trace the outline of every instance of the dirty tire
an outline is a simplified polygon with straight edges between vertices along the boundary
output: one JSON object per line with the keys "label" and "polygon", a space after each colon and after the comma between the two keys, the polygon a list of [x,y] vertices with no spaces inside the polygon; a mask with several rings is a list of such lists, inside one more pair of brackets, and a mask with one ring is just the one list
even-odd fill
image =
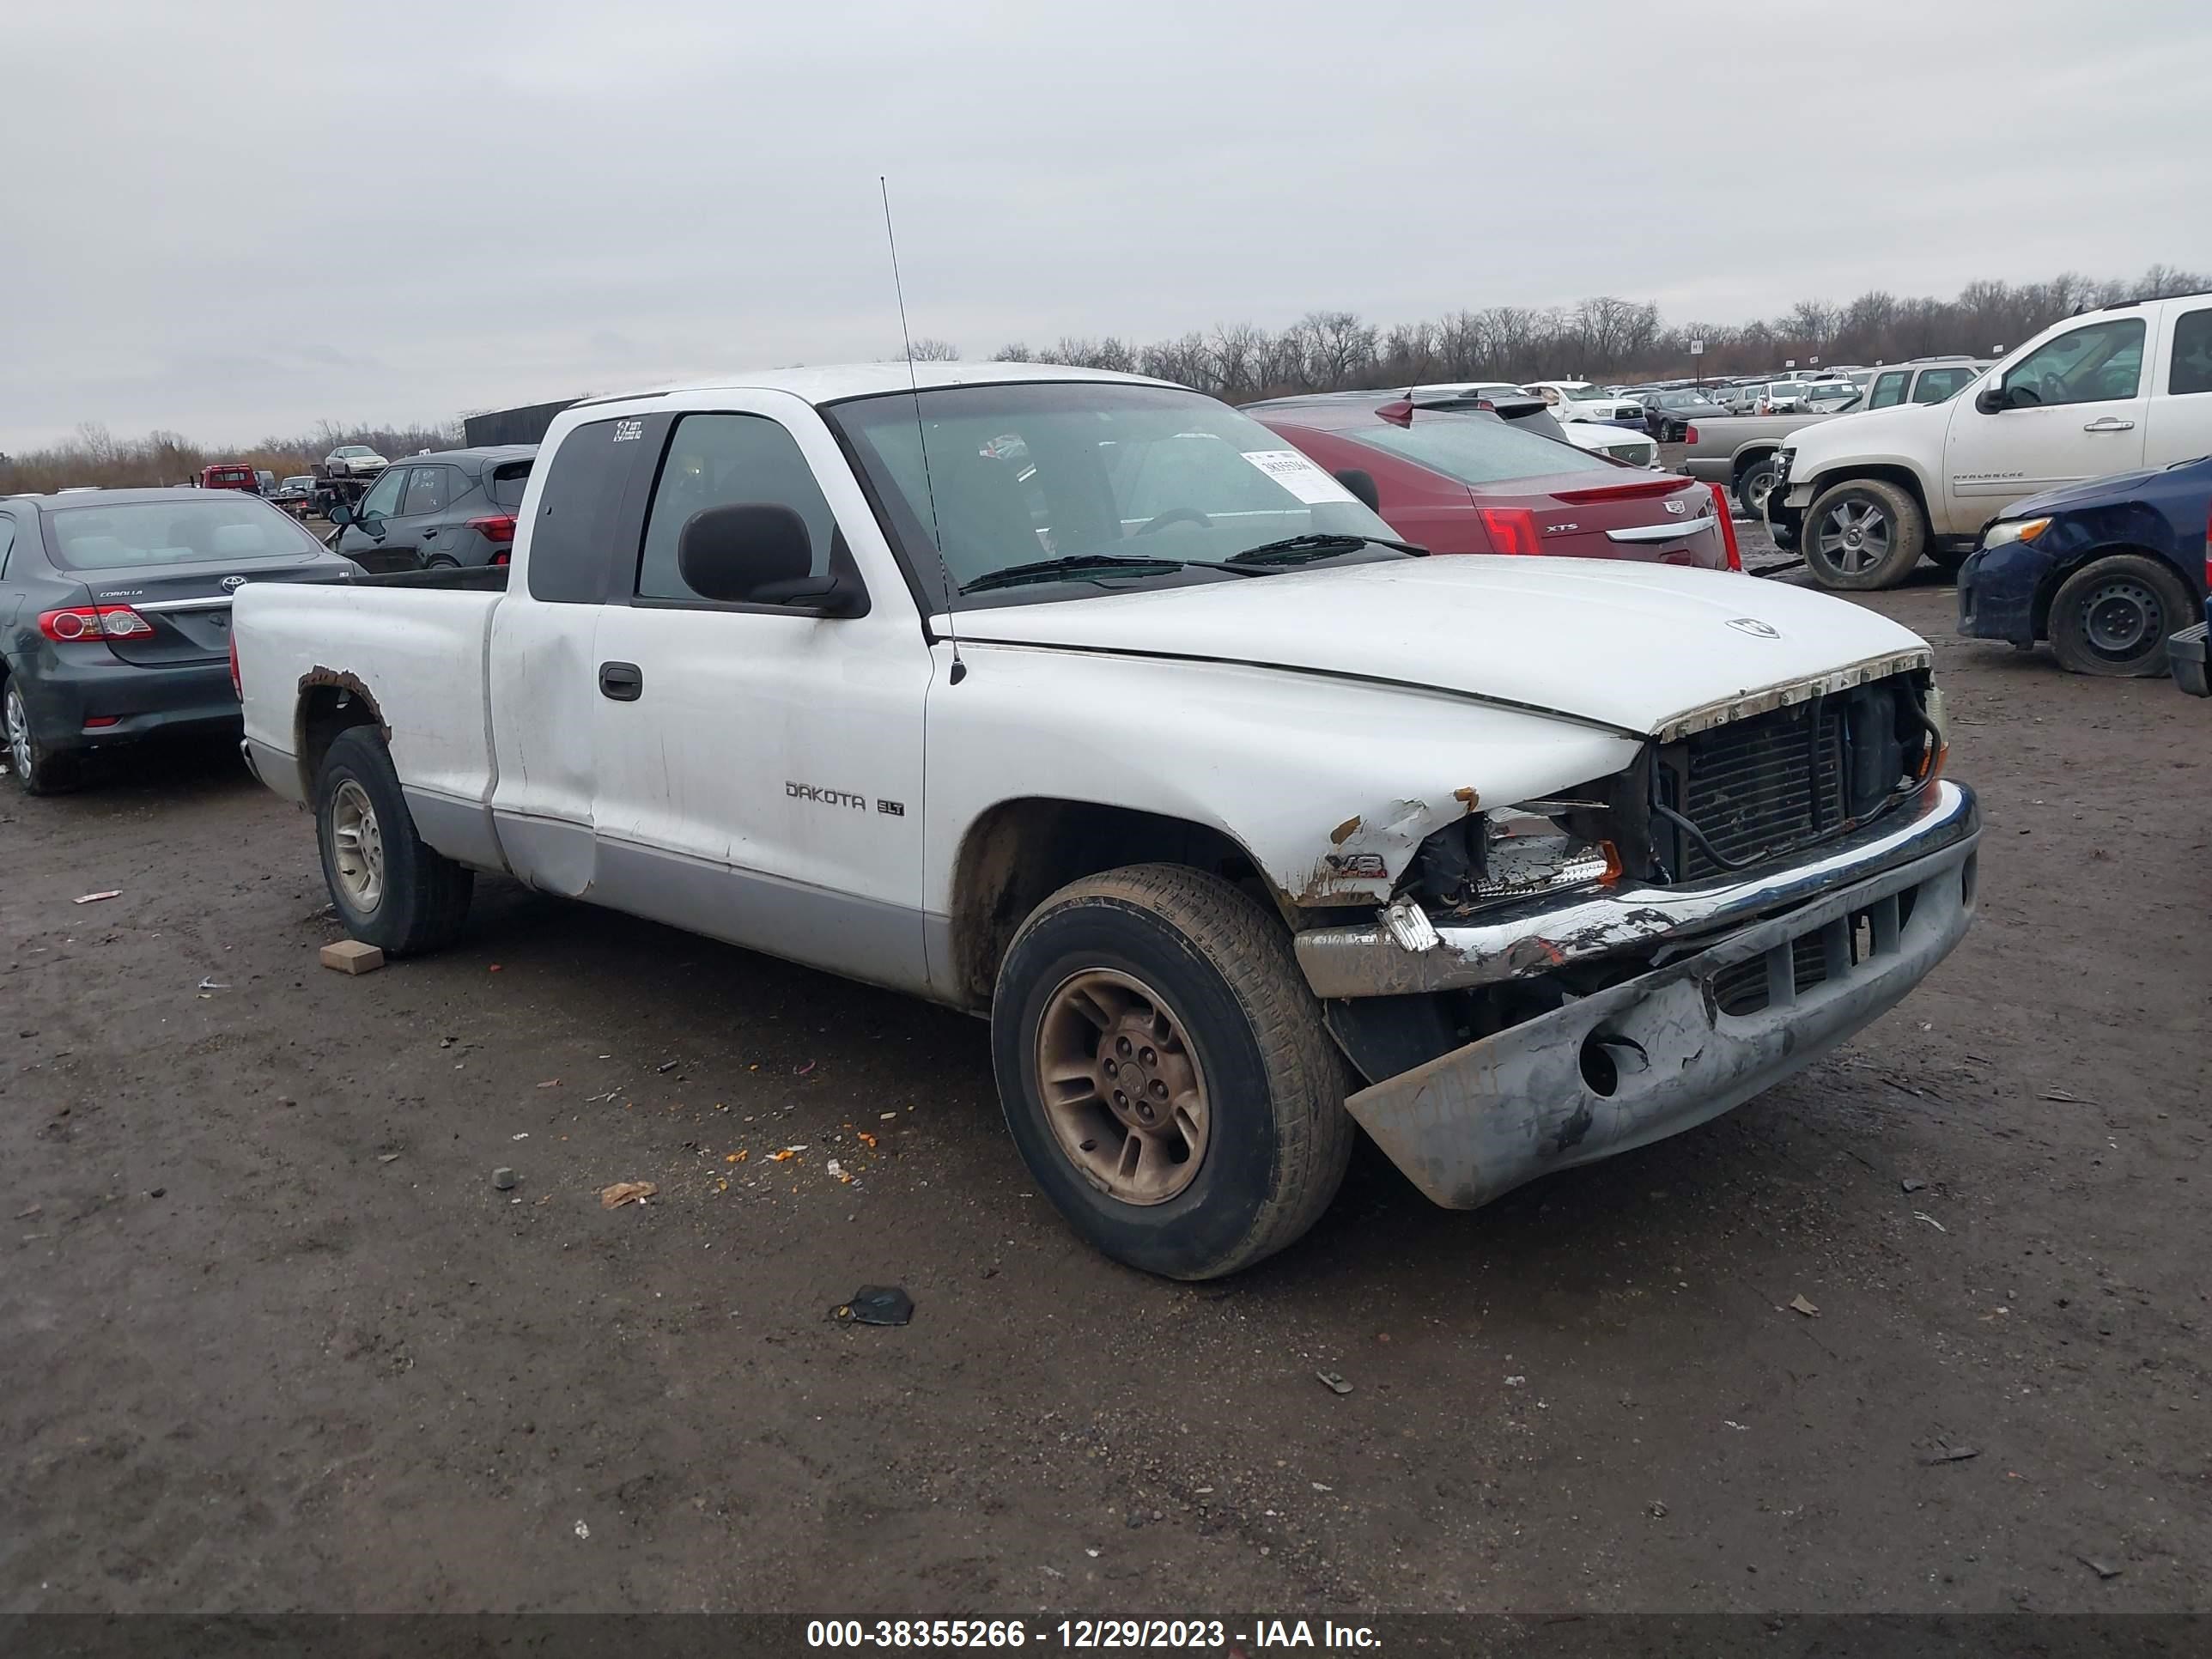
{"label": "dirty tire", "polygon": [[0,684],[0,732],[4,733],[9,769],[21,793],[40,796],[64,793],[77,786],[82,775],[81,757],[70,751],[55,750],[41,738],[31,721],[27,706],[12,674]]}
{"label": "dirty tire", "polygon": [[[1221,878],[1178,866],[1144,864],[1079,880],[1051,895],[1020,927],[1000,969],[993,1009],[994,1066],[1010,1132],[1033,1177],[1077,1232],[1107,1255],[1146,1271],[1181,1279],[1212,1279],[1245,1268],[1293,1243],[1317,1220],[1340,1188],[1357,1133],[1345,1108],[1347,1076],[1279,921]],[[1040,1027],[1060,990],[1078,975],[1102,971],[1130,975],[1156,991],[1188,1039],[1203,1074],[1209,1126],[1198,1170],[1174,1196],[1153,1204],[1123,1201],[1093,1182],[1055,1135],[1038,1074]]]}
{"label": "dirty tire", "polygon": [[[1838,484],[1823,492],[1806,512],[1800,538],[1802,553],[1816,580],[1825,587],[1843,591],[1869,591],[1897,586],[1914,568],[1928,544],[1928,524],[1921,508],[1906,490],[1882,480],[1858,479]],[[1862,533],[1863,542],[1856,547],[1840,544],[1846,519]],[[1881,538],[1879,551],[1865,538],[1877,532]]]}
{"label": "dirty tire", "polygon": [[1745,516],[1756,521],[1764,521],[1765,501],[1773,486],[1778,470],[1777,459],[1770,454],[1746,468],[1735,481],[1734,492],[1735,501]]}
{"label": "dirty tire", "polygon": [[[388,753],[374,729],[357,726],[341,732],[330,747],[318,778],[315,799],[317,834],[327,887],[349,936],[379,946],[393,957],[431,952],[444,947],[457,936],[466,917],[472,893],[473,873],[430,848],[417,836]],[[349,784],[368,799],[380,836],[381,872],[376,900],[367,907],[355,901],[340,875],[335,819],[340,800],[357,798],[348,792]]]}
{"label": "dirty tire", "polygon": [[2049,613],[2048,635],[2055,656],[2069,672],[2103,677],[2164,677],[2168,672],[2167,638],[2201,615],[2201,607],[2182,578],[2159,558],[2128,553],[2096,560],[2069,577],[2054,595]]}

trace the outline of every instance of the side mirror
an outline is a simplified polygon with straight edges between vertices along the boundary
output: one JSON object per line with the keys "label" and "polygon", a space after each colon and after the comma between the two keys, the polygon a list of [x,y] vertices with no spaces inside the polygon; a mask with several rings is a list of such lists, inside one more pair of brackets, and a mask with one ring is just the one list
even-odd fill
{"label": "side mirror", "polygon": [[333,503],[328,510],[328,520],[335,526],[343,527],[355,522],[355,514],[350,503],[341,501]]}
{"label": "side mirror", "polygon": [[1372,474],[1364,469],[1347,468],[1338,470],[1334,476],[1351,494],[1371,511],[1379,512],[1379,490]]}
{"label": "side mirror", "polygon": [[1975,400],[1975,405],[1978,412],[1987,415],[1994,415],[2002,412],[2011,406],[2008,396],[2002,386],[1992,384],[1978,392]]}
{"label": "side mirror", "polygon": [[777,503],[737,503],[703,509],[687,520],[678,536],[678,565],[684,583],[702,597],[719,602],[803,605],[826,616],[846,615],[857,596],[857,586],[835,573],[814,575],[811,534],[803,518],[791,507]]}

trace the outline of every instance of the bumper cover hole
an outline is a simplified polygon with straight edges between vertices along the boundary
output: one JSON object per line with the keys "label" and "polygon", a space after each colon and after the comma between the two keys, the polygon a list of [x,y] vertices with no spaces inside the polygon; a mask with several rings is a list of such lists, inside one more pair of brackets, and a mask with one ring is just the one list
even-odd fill
{"label": "bumper cover hole", "polygon": [[1586,1085],[1600,1097],[1609,1097],[1617,1092],[1623,1077],[1648,1070],[1650,1062],[1645,1050],[1632,1040],[1601,1031],[1586,1037],[1580,1049],[1580,1073]]}

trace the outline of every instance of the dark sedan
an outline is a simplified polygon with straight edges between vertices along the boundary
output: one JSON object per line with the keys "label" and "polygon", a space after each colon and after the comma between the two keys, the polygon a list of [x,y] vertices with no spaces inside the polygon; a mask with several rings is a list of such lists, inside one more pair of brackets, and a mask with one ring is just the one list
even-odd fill
{"label": "dark sedan", "polygon": [[1644,425],[1647,434],[1662,443],[1681,441],[1689,425],[1695,421],[1723,418],[1729,414],[1728,408],[1701,391],[1672,390],[1650,393],[1641,399],[1644,410]]}
{"label": "dark sedan", "polygon": [[335,550],[373,572],[505,565],[511,555],[518,511],[536,453],[536,446],[505,446],[434,452],[392,461],[356,507],[334,506],[331,519],[341,526],[331,544]]}
{"label": "dark sedan", "polygon": [[241,714],[229,673],[229,611],[235,589],[249,580],[332,580],[358,574],[280,509],[251,494],[189,489],[88,491],[0,498],[0,697],[11,773],[21,790],[37,796],[70,787],[89,752],[106,745],[161,735],[235,731]]}
{"label": "dark sedan", "polygon": [[2212,457],[2069,485],[2015,502],[1985,530],[1958,574],[1959,632],[1967,636],[2004,640],[2024,650],[2047,638],[2060,664],[2073,672],[2101,676],[2160,676],[2169,672],[2169,636],[2182,632],[2203,615],[2207,595],[2208,518],[2212,518]]}

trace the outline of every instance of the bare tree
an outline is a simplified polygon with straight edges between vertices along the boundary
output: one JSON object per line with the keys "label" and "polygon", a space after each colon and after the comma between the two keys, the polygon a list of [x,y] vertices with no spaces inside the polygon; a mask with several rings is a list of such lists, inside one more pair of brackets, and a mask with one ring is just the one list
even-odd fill
{"label": "bare tree", "polygon": [[912,362],[957,362],[961,357],[957,346],[941,339],[924,336],[913,341],[908,349],[907,356]]}

